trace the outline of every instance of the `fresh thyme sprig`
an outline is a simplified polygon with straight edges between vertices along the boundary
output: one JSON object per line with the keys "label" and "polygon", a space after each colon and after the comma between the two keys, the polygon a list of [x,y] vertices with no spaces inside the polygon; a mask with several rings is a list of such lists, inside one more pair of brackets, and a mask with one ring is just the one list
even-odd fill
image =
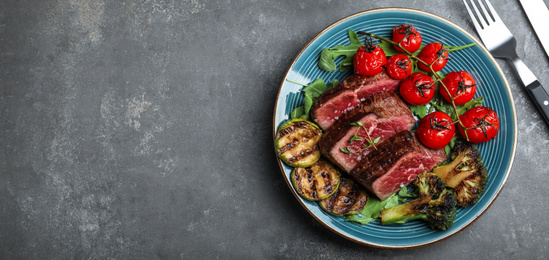
{"label": "fresh thyme sprig", "polygon": [[344,148],[340,148],[340,151],[344,153],[349,154],[360,152],[361,152],[371,147],[375,147],[373,148],[377,150],[377,148],[375,144],[379,142],[381,138],[382,137],[378,137],[372,140],[371,136],[370,136],[368,131],[362,122],[358,121],[356,122],[351,123],[352,126],[358,126],[356,129],[355,134],[349,139],[349,143],[351,143],[355,141],[360,141],[364,138],[358,136],[358,132],[361,128],[362,129],[366,132],[367,137],[365,138],[367,142],[363,143],[363,145],[362,149],[356,151],[352,151],[348,146]]}

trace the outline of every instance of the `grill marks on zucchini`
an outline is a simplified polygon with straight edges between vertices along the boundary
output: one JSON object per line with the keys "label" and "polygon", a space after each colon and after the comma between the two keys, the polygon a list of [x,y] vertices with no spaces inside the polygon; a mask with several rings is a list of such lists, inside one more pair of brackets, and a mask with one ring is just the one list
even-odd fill
{"label": "grill marks on zucchini", "polygon": [[293,185],[297,193],[305,199],[313,201],[318,201],[321,207],[330,214],[339,215],[347,215],[356,214],[362,210],[368,201],[368,193],[351,179],[342,177],[337,167],[325,160],[321,159],[321,155],[318,144],[322,135],[322,130],[315,124],[302,118],[297,118],[288,121],[280,126],[275,137],[275,147],[277,155],[283,162],[294,168],[290,176]]}
{"label": "grill marks on zucchini", "polygon": [[307,167],[297,167],[293,169],[291,176],[292,182],[298,194],[307,200],[318,201],[327,198],[337,191],[340,183],[340,174],[337,168],[333,165],[325,160],[321,159],[311,166]]}
{"label": "grill marks on zucchini", "polygon": [[280,127],[276,135],[275,147],[278,157],[282,159],[287,165],[295,167],[306,167],[310,166],[319,160],[321,154],[318,145],[322,132],[320,128],[315,124],[304,119],[299,118],[290,120],[282,125]]}
{"label": "grill marks on zucchini", "polygon": [[319,205],[327,212],[331,214],[340,216],[345,215],[350,215],[359,213],[363,209],[367,203],[369,197],[365,190],[350,178],[346,178],[342,176],[340,183],[339,188],[334,194],[327,198],[323,200],[319,201]]}

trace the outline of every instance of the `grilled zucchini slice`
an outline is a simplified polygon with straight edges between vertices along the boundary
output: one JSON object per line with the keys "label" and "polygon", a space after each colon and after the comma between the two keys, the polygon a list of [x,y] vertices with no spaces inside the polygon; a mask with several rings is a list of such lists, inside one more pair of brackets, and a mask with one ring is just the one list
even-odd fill
{"label": "grilled zucchini slice", "polygon": [[294,167],[307,167],[312,165],[318,161],[321,155],[318,144],[322,133],[321,129],[315,124],[302,118],[296,118],[289,121],[280,126],[275,138],[275,147],[278,157],[288,165]]}
{"label": "grilled zucchini slice", "polygon": [[337,168],[326,160],[320,159],[314,165],[307,167],[298,167],[294,168],[291,175],[291,179],[295,189],[302,197],[308,200],[315,201],[321,200],[327,198],[337,191],[340,183],[340,174]]}
{"label": "grilled zucchini slice", "polygon": [[354,181],[347,177],[342,176],[339,188],[333,195],[323,200],[319,201],[319,205],[327,212],[331,214],[339,216],[346,215],[351,215],[359,213],[365,206],[367,204],[369,197],[365,190]]}

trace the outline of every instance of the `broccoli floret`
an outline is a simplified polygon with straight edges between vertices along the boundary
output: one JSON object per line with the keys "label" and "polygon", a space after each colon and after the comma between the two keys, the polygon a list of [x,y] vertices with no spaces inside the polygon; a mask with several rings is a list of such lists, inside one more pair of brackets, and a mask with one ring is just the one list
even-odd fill
{"label": "broccoli floret", "polygon": [[439,194],[443,192],[445,188],[445,184],[440,178],[436,178],[432,174],[422,173],[414,180],[413,185],[416,189],[418,194],[418,196],[431,196],[435,194]]}
{"label": "broccoli floret", "polygon": [[457,143],[454,148],[450,156],[451,162],[445,165],[434,168],[432,172],[443,180],[446,184],[446,186],[452,188],[457,201],[457,207],[467,207],[476,204],[483,193],[487,182],[486,166],[482,162],[480,153],[475,145],[468,143]]}
{"label": "broccoli floret", "polygon": [[426,219],[430,228],[435,229],[442,230],[446,230],[452,227],[455,218],[457,213],[456,206],[456,199],[453,194],[453,193],[446,189],[439,195],[439,197],[431,201],[427,210]]}
{"label": "broccoli floret", "polygon": [[438,177],[430,173],[423,172],[419,175],[413,184],[417,189],[419,196],[418,198],[391,208],[382,210],[380,215],[382,225],[398,223],[405,223],[411,220],[419,219],[427,222],[429,227],[433,229],[446,230],[452,226],[456,215],[456,200],[452,192],[447,190],[443,181]]}

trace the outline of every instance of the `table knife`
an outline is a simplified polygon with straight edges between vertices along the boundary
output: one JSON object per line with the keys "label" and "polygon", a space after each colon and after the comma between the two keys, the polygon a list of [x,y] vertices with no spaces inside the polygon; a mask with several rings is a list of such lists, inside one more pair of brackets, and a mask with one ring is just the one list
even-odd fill
{"label": "table knife", "polygon": [[[549,56],[549,10],[547,6],[544,2],[544,0],[519,0],[531,24],[547,55]],[[534,98],[546,121],[549,123],[549,96],[538,80],[536,80],[527,86],[530,94]]]}
{"label": "table knife", "polygon": [[543,0],[519,0],[531,24],[547,55],[549,56],[549,10]]}

